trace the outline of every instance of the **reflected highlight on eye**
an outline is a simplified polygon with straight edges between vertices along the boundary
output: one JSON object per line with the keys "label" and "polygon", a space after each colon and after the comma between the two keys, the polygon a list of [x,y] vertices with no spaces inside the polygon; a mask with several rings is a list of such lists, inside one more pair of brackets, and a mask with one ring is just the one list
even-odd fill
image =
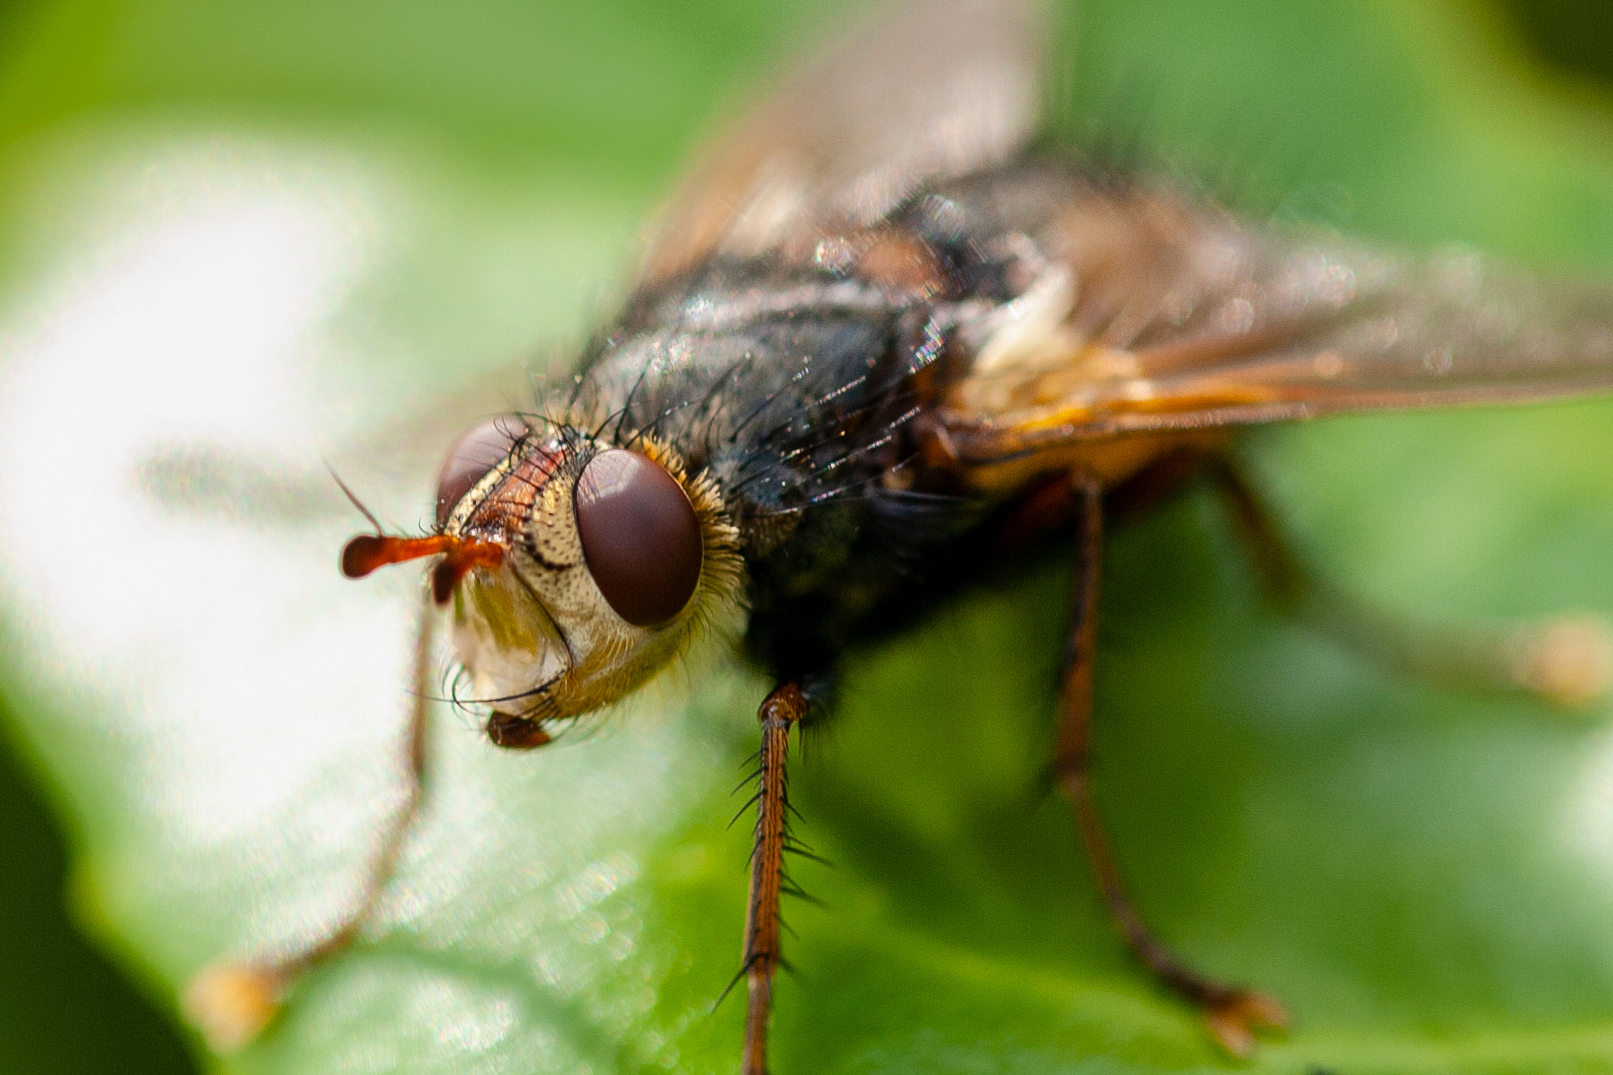
{"label": "reflected highlight on eye", "polygon": [[451,448],[441,468],[436,503],[436,522],[439,527],[444,526],[460,500],[491,470],[506,459],[513,445],[528,432],[523,419],[513,415],[502,415],[484,421],[463,435]]}
{"label": "reflected highlight on eye", "polygon": [[575,496],[577,526],[588,568],[609,605],[628,623],[642,627],[664,622],[682,610],[692,596],[700,576],[703,549],[699,522],[684,489],[664,468],[641,454],[612,448],[592,457],[578,480]]}

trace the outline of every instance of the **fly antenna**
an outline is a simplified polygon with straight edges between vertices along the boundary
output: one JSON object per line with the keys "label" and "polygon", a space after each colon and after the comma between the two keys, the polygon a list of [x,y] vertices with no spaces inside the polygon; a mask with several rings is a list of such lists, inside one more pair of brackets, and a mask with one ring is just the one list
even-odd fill
{"label": "fly antenna", "polygon": [[328,459],[322,459],[327,471],[352,505],[371,523],[378,535],[384,533],[384,528],[376,517],[359,498],[337,473]]}

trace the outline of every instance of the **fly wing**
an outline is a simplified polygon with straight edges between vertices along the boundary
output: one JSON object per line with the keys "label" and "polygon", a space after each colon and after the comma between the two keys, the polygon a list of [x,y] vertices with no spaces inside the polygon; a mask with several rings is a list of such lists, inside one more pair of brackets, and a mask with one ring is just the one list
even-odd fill
{"label": "fly wing", "polygon": [[1219,209],[1156,191],[1105,192],[1088,187],[1045,229],[1043,245],[1050,255],[1034,286],[973,328],[977,350],[968,374],[949,391],[940,418],[965,461],[1004,459],[1087,438],[1137,431],[1180,430],[1306,418],[1335,412],[1539,400],[1613,388],[1613,286],[1538,276],[1461,250],[1420,257],[1392,254],[1327,235],[1304,235],[1244,224]]}
{"label": "fly wing", "polygon": [[641,271],[641,285],[664,278],[714,253],[757,254],[823,226],[853,226],[874,222],[921,183],[960,174],[1006,159],[1033,133],[1037,119],[1043,25],[1033,0],[909,0],[840,36],[718,144],[695,167],[663,215]]}

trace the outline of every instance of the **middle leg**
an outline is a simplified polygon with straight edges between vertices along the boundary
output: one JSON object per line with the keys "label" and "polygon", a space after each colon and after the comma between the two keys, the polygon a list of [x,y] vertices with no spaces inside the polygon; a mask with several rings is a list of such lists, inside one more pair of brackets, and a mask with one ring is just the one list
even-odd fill
{"label": "middle leg", "polygon": [[1281,1004],[1265,993],[1220,982],[1187,964],[1156,937],[1130,902],[1093,796],[1090,737],[1097,607],[1100,587],[1103,534],[1102,489],[1094,479],[1073,478],[1077,509],[1077,532],[1072,621],[1066,649],[1054,765],[1056,778],[1073,805],[1081,838],[1103,900],[1130,948],[1147,969],[1166,986],[1202,1009],[1211,1033],[1231,1054],[1248,1055],[1258,1030],[1284,1028],[1288,1019]]}

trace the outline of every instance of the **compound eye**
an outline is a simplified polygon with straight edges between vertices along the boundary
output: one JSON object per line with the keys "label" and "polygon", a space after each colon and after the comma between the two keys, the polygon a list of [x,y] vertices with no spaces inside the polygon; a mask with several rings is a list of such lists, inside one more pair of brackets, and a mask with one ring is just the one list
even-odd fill
{"label": "compound eye", "polygon": [[621,449],[609,449],[594,456],[586,465],[575,487],[575,508],[578,530],[588,568],[604,597],[622,619],[640,628],[667,621],[683,609],[693,594],[701,572],[703,545],[698,519],[684,489],[664,468],[641,454]]}
{"label": "compound eye", "polygon": [[515,415],[503,415],[484,421],[463,435],[451,448],[440,470],[436,504],[436,520],[439,527],[444,526],[460,500],[488,473],[507,458],[513,445],[528,432],[525,423]]}

